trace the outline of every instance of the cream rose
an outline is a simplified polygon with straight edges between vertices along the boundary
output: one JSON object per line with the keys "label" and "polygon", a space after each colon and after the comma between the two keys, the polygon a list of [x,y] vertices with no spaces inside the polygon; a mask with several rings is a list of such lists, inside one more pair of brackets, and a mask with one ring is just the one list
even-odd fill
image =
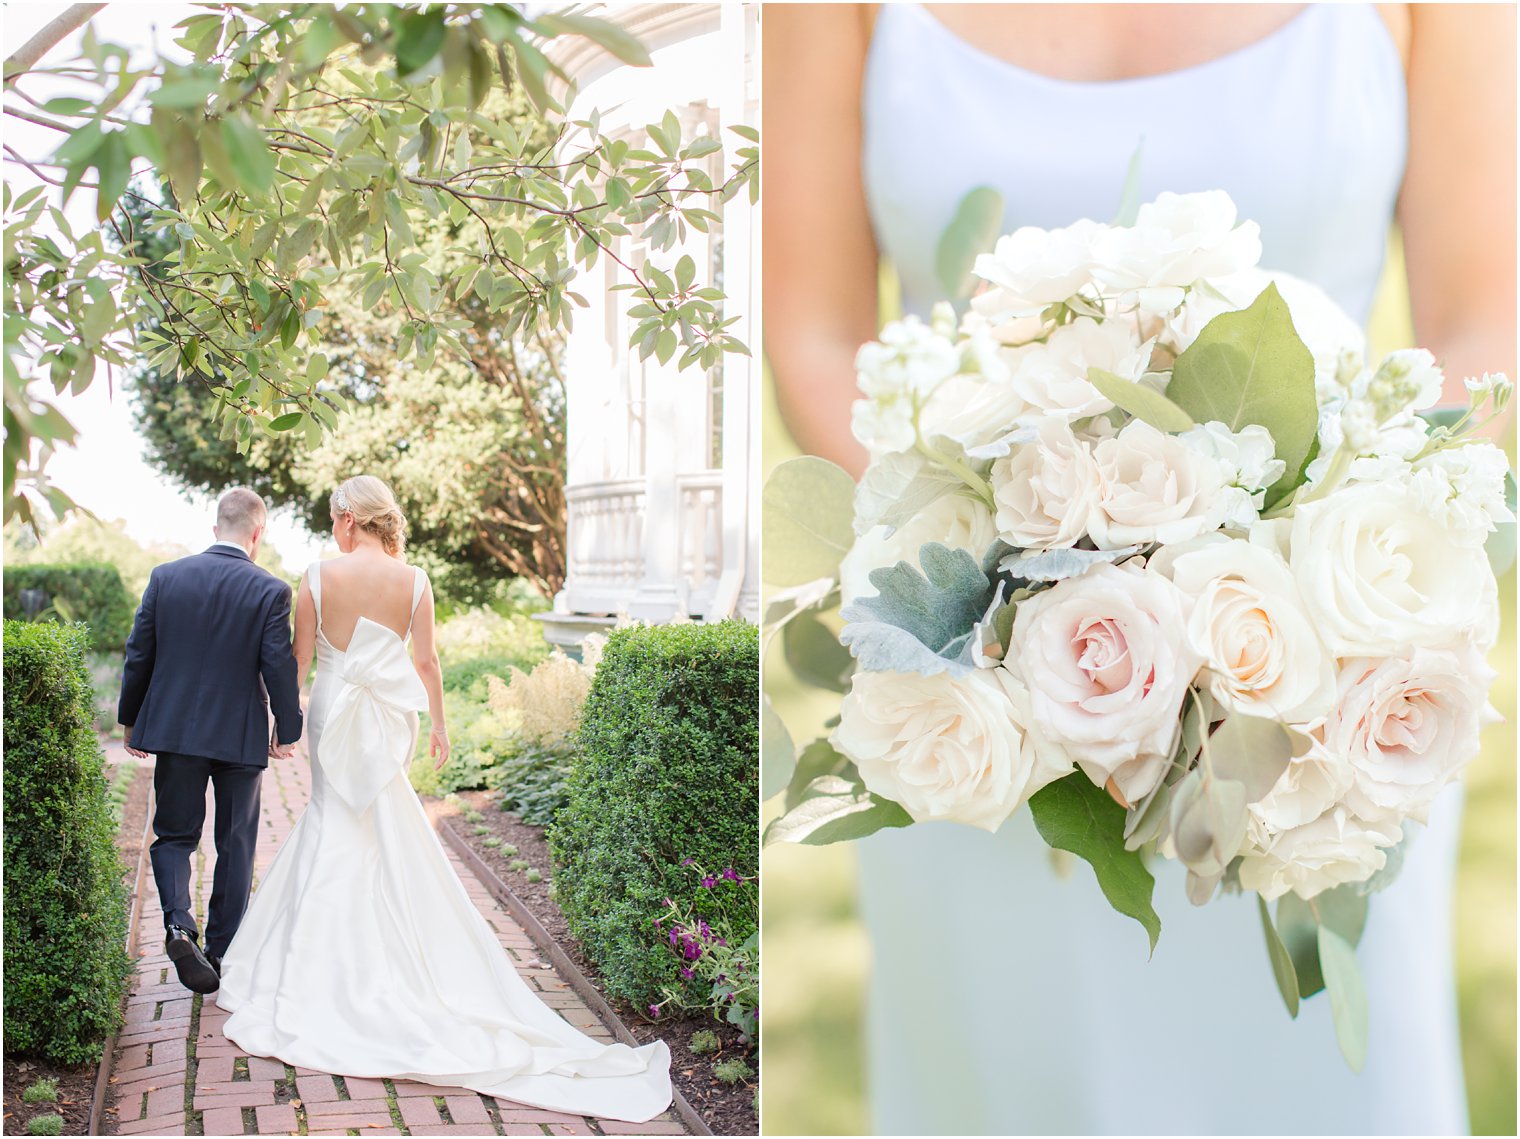
{"label": "cream rose", "polygon": [[1098,503],[1090,518],[1090,533],[1098,549],[1113,549],[1151,542],[1176,543],[1218,529],[1232,501],[1229,473],[1221,462],[1140,420],[1132,420],[1115,436],[1098,442],[1092,451],[1099,473]]}
{"label": "cream rose", "polygon": [[992,512],[979,500],[961,493],[949,493],[937,498],[890,534],[886,526],[878,526],[859,537],[842,561],[839,571],[843,606],[848,606],[860,597],[874,596],[878,591],[868,581],[871,570],[905,561],[917,566],[923,544],[933,542],[968,551],[978,562],[997,537]]}
{"label": "cream rose", "polygon": [[1251,839],[1259,847],[1265,849],[1277,835],[1312,822],[1339,803],[1351,785],[1352,775],[1350,763],[1345,757],[1327,749],[1321,740],[1315,739],[1303,755],[1292,758],[1274,786],[1261,800],[1248,806]]}
{"label": "cream rose", "polygon": [[1157,313],[1173,310],[1184,300],[1184,290],[1201,279],[1235,274],[1255,265],[1261,256],[1260,228],[1250,220],[1237,226],[1237,207],[1223,190],[1189,194],[1163,193],[1153,202],[1140,206],[1134,226],[1105,229],[1093,243],[1093,277],[1106,289],[1134,299],[1143,311]]}
{"label": "cream rose", "polygon": [[1070,758],[1032,729],[1027,692],[1005,669],[978,670],[963,676],[858,671],[842,703],[840,724],[830,739],[837,749],[855,761],[866,788],[901,805],[915,821],[952,820],[993,832],[1037,790],[1071,771]]}
{"label": "cream rose", "polygon": [[993,285],[972,300],[974,310],[998,324],[1012,317],[1036,315],[1050,304],[1068,300],[1091,282],[1092,242],[1107,228],[1085,218],[1065,228],[1047,230],[1028,225],[998,239],[991,254],[980,254],[973,264],[973,274]]}
{"label": "cream rose", "polygon": [[1113,403],[1099,393],[1087,378],[1090,367],[1101,368],[1129,380],[1137,380],[1144,372],[1150,358],[1150,347],[1141,343],[1129,321],[1080,318],[1053,330],[1047,341],[1005,351],[1004,356],[1010,367],[1010,385],[1030,406],[1025,418],[1029,422],[1042,415],[1053,415],[1072,420],[1099,414],[1113,407]]}
{"label": "cream rose", "polygon": [[1291,526],[1289,560],[1309,617],[1336,657],[1379,656],[1414,647],[1450,647],[1468,640],[1491,644],[1494,632],[1496,584],[1482,547],[1463,540],[1463,533],[1453,530],[1444,512],[1433,512],[1406,479],[1382,483],[1362,483],[1338,487],[1330,496],[1296,506]]}
{"label": "cream rose", "polygon": [[1347,758],[1354,778],[1345,802],[1363,818],[1399,821],[1408,816],[1424,823],[1433,799],[1476,755],[1488,688],[1495,674],[1472,648],[1454,652],[1418,649],[1405,656],[1382,659],[1353,658],[1342,662],[1339,678],[1339,700],[1322,728],[1326,749]]}
{"label": "cream rose", "polygon": [[1011,545],[1022,548],[1069,548],[1085,535],[1098,496],[1098,472],[1088,444],[1075,436],[1066,420],[1050,417],[1040,423],[1037,439],[1016,449],[1009,457],[995,461],[990,475],[996,507],[995,524],[998,536]]}
{"label": "cream rose", "polygon": [[1187,639],[1188,599],[1163,576],[1142,569],[1099,564],[1018,604],[1006,666],[1015,671],[1029,691],[1036,727],[1071,755],[1095,784],[1104,785],[1111,778],[1131,803],[1151,791],[1164,774],[1177,740],[1182,700],[1202,661]]}
{"label": "cream rose", "polygon": [[1341,884],[1365,881],[1387,864],[1386,848],[1399,842],[1403,833],[1397,824],[1362,821],[1344,806],[1335,806],[1311,822],[1278,834],[1267,848],[1246,850],[1239,871],[1241,886],[1258,892],[1269,902],[1291,891],[1306,900]]}
{"label": "cream rose", "polygon": [[1167,548],[1164,560],[1153,561],[1193,603],[1187,631],[1193,648],[1206,662],[1211,692],[1227,709],[1283,722],[1302,723],[1328,713],[1336,696],[1333,661],[1308,620],[1288,565],[1275,551],[1238,539],[1208,535],[1180,548]]}

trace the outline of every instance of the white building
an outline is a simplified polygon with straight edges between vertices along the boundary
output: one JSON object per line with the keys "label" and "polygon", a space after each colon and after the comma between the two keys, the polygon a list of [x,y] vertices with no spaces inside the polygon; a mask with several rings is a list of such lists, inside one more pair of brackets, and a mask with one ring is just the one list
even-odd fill
{"label": "white building", "polygon": [[[730,329],[755,355],[730,354],[711,372],[640,359],[629,346],[636,292],[610,290],[632,279],[614,260],[605,257],[573,286],[591,305],[578,312],[565,349],[567,388],[567,579],[550,613],[541,615],[549,641],[569,646],[619,613],[656,623],[684,615],[706,621],[735,615],[756,622],[759,602],[759,324],[759,212],[742,193],[725,204],[710,204],[724,219],[706,235],[690,228],[683,244],[651,258],[667,271],[684,252],[694,257],[700,279],[719,283],[726,293],[725,316],[742,318]],[[732,124],[759,125],[758,4],[592,4],[576,10],[617,22],[650,49],[653,67],[629,67],[586,38],[569,36],[550,42],[550,56],[576,86],[567,118],[583,118],[598,109],[603,133],[644,144],[646,125],[673,111],[681,121],[683,140],[704,132],[724,142],[714,180],[720,183],[737,146],[748,145],[727,130]],[[635,233],[617,255],[636,266],[646,257]]]}

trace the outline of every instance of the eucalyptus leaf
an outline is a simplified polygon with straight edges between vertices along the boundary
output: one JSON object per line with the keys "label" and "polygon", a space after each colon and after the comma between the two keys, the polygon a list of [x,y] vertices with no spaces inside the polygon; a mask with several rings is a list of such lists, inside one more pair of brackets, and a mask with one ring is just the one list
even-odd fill
{"label": "eucalyptus leaf", "polygon": [[1237,781],[1243,785],[1248,803],[1258,802],[1270,792],[1290,762],[1293,744],[1288,732],[1278,722],[1233,711],[1207,739],[1206,745],[1212,770],[1219,778]]}
{"label": "eucalyptus leaf", "polygon": [[783,657],[798,680],[812,687],[842,693],[848,689],[848,675],[854,664],[851,654],[840,642],[836,634],[812,614],[804,613],[789,621],[782,630]]}
{"label": "eucalyptus leaf", "polygon": [[837,776],[825,775],[810,783],[797,806],[773,822],[765,831],[764,843],[787,842],[820,845],[860,838],[886,827],[899,827],[911,824],[912,819],[900,805],[873,795],[861,785]]}
{"label": "eucalyptus leaf", "polygon": [[1138,853],[1125,850],[1123,842],[1124,809],[1079,771],[1045,786],[1028,801],[1038,833],[1051,847],[1077,855],[1091,864],[1103,893],[1115,910],[1138,921],[1146,929],[1152,953],[1159,937],[1161,922],[1152,905],[1154,879]]}
{"label": "eucalyptus leaf", "polygon": [[1112,550],[1090,550],[1075,548],[1040,550],[1018,550],[998,561],[998,570],[1020,580],[1047,582],[1078,576],[1096,564],[1113,564],[1140,553],[1145,547],[1141,545],[1132,545]]}
{"label": "eucalyptus leaf", "polygon": [[1331,1014],[1341,1052],[1353,1071],[1361,1072],[1366,1059],[1368,1028],[1368,1007],[1364,982],[1353,947],[1332,929],[1322,924],[1318,933],[1319,957],[1331,1006]]}
{"label": "eucalyptus leaf", "polygon": [[768,695],[762,695],[760,784],[762,801],[784,791],[792,779],[796,766],[796,750],[788,729],[775,710]]}
{"label": "eucalyptus leaf", "polygon": [[783,802],[785,810],[790,811],[803,801],[806,796],[808,787],[816,780],[825,776],[834,776],[860,783],[854,764],[845,756],[834,748],[827,738],[817,738],[797,755],[794,773],[787,787]]}
{"label": "eucalyptus leaf", "polygon": [[1190,429],[1196,425],[1188,413],[1166,396],[1152,388],[1098,367],[1091,367],[1088,372],[1088,380],[1100,393],[1122,410],[1164,432],[1179,433]]}
{"label": "eucalyptus leaf", "polygon": [[842,468],[818,457],[804,456],[778,464],[765,484],[762,496],[763,569],[767,581],[779,586],[795,586],[836,575],[839,563],[854,541],[853,518],[854,482]]}
{"label": "eucalyptus leaf", "polygon": [[1258,893],[1257,904],[1268,954],[1274,977],[1290,1017],[1297,1019],[1300,1002],[1298,983],[1292,957],[1278,932],[1264,899]]}
{"label": "eucalyptus leaf", "polygon": [[971,271],[977,255],[990,251],[1002,230],[1003,198],[996,189],[986,185],[973,188],[961,199],[951,220],[938,242],[935,262],[938,281],[945,294],[951,299],[959,300],[969,297],[975,284]]}
{"label": "eucalyptus leaf", "polygon": [[1269,284],[1248,308],[1215,316],[1175,362],[1166,397],[1199,423],[1218,421],[1235,432],[1252,423],[1266,428],[1274,440],[1275,456],[1286,463],[1286,474],[1266,494],[1269,505],[1302,481],[1302,470],[1317,435],[1318,413],[1313,356],[1295,331],[1289,311],[1274,284]]}
{"label": "eucalyptus leaf", "polygon": [[864,668],[874,671],[917,672],[927,676],[946,671],[963,674],[970,668],[959,660],[974,627],[985,616],[996,595],[995,585],[967,551],[927,542],[918,552],[922,572],[906,561],[870,572],[870,583],[880,591],[875,597],[861,598],[841,611],[846,623],[839,637]]}
{"label": "eucalyptus leaf", "polygon": [[1324,988],[1318,949],[1318,922],[1305,901],[1291,891],[1278,899],[1276,911],[1276,929],[1292,963],[1300,998],[1307,999]]}

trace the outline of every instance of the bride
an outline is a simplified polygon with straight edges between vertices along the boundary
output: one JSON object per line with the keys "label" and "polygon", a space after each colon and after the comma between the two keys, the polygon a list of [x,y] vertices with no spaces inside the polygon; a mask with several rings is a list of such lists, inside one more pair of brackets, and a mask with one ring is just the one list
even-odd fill
{"label": "bride", "polygon": [[457,879],[407,777],[422,708],[431,714],[430,755],[440,768],[448,757],[432,593],[425,573],[402,562],[405,521],[388,486],[371,475],[346,480],[331,497],[333,533],[343,557],[311,565],[299,585],[294,648],[303,677],[315,651],[318,665],[307,718],[313,790],[309,805],[268,870],[223,961],[218,1005],[231,1012],[224,1033],[247,1052],[315,1070],[460,1087],[543,1109],[643,1123],[664,1111],[671,1101],[668,1048],[662,1041],[641,1047],[597,1043],[561,1019],[522,980]]}

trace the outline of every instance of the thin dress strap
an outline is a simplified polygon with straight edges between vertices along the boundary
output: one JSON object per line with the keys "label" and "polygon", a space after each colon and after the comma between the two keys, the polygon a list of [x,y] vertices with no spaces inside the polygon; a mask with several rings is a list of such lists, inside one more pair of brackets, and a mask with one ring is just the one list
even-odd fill
{"label": "thin dress strap", "polygon": [[415,618],[416,612],[421,600],[427,580],[426,576],[420,567],[414,567],[414,575],[415,573],[411,613],[407,629],[407,637],[410,637]]}
{"label": "thin dress strap", "polygon": [[307,579],[309,588],[312,595],[315,609],[317,633],[325,638],[322,628],[321,595],[321,564],[319,560],[311,564],[307,570]]}

